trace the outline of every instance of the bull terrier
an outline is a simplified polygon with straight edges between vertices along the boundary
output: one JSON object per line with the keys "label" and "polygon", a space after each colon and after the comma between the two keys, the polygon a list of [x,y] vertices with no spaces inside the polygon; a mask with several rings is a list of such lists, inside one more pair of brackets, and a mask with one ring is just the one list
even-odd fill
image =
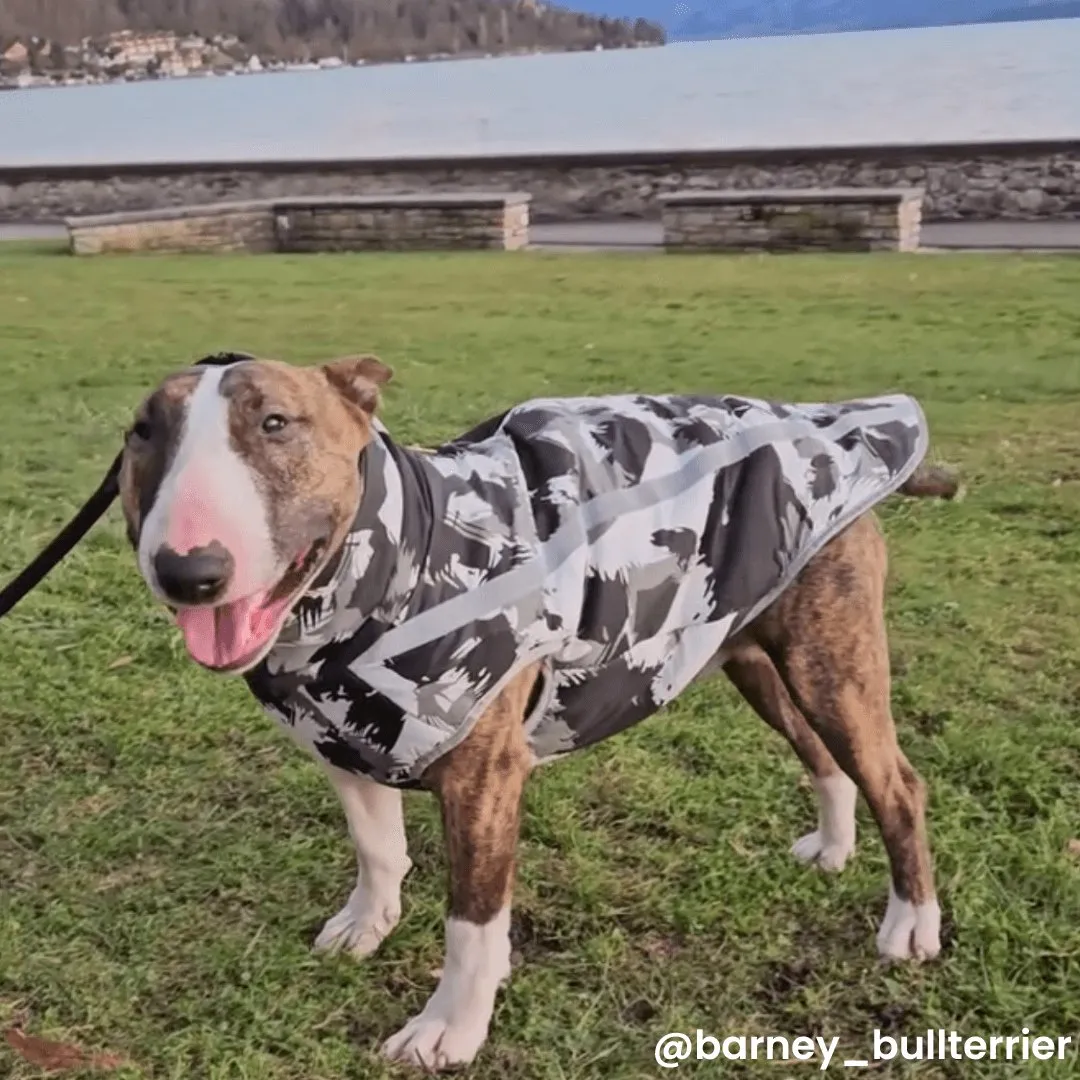
{"label": "bull terrier", "polygon": [[471,1062],[486,1040],[498,988],[510,973],[510,911],[522,792],[533,768],[618,733],[661,709],[694,680],[723,671],[763,720],[787,739],[812,778],[819,802],[818,827],[793,845],[796,858],[838,872],[854,851],[856,794],[866,799],[888,852],[892,883],[876,946],[886,959],[931,959],[939,953],[939,915],[924,813],[926,789],[899,746],[890,709],[890,669],[884,617],[886,546],[872,508],[893,493],[951,498],[958,488],[950,473],[923,465],[929,434],[920,405],[903,394],[830,404],[787,404],[729,395],[635,395],[530,400],[424,453],[394,441],[375,413],[391,370],[372,356],[349,357],[310,368],[225,353],[217,362],[172,373],[141,403],[121,455],[120,492],[129,538],[151,594],[172,610],[191,658],[211,671],[244,677],[257,700],[319,761],[341,800],[358,862],[357,885],[314,942],[317,949],[364,956],[375,950],[401,917],[401,884],[409,868],[401,790],[430,789],[440,801],[450,868],[444,967],[427,1006],[382,1046],[386,1057],[434,1070]]}

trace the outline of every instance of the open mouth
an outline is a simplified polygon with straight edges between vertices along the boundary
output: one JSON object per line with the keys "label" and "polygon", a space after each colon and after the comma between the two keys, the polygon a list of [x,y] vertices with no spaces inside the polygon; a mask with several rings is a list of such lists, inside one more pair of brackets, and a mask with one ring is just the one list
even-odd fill
{"label": "open mouth", "polygon": [[224,604],[176,609],[175,617],[190,655],[201,665],[219,672],[239,672],[254,666],[271,648],[289,612],[314,574],[327,545],[326,540],[319,540],[303,551],[289,566],[282,578],[272,587]]}

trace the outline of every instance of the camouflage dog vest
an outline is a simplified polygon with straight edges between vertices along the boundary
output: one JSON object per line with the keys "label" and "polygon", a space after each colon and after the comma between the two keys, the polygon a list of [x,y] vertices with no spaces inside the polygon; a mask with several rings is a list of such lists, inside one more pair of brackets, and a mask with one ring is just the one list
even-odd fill
{"label": "camouflage dog vest", "polygon": [[500,689],[527,664],[541,663],[541,692],[524,723],[534,758],[545,762],[623,731],[671,701],[701,672],[723,643],[778,597],[821,546],[905,482],[924,456],[929,435],[922,411],[914,399],[899,395],[833,404],[783,404],[730,396],[632,396],[531,400],[426,454],[398,446],[379,423],[360,461],[364,493],[355,522],[333,566],[300,600],[268,658],[246,678],[257,698],[314,752],[336,766],[393,786],[416,787],[425,768],[459,742]]}

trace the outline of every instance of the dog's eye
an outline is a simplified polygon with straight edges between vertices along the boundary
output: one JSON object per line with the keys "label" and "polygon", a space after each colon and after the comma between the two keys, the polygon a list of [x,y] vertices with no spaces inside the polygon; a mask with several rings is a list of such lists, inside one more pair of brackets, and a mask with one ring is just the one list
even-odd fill
{"label": "dog's eye", "polygon": [[287,426],[289,420],[284,416],[276,413],[267,415],[262,422],[262,430],[268,434],[273,434],[279,432]]}
{"label": "dog's eye", "polygon": [[136,439],[140,441],[148,441],[152,435],[152,429],[148,420],[140,419],[135,422],[129,433]]}

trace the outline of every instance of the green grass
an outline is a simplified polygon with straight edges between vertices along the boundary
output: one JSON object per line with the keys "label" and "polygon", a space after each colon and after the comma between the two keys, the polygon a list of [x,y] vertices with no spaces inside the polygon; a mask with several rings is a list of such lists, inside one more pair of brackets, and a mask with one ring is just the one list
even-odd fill
{"label": "green grass", "polygon": [[[1080,823],[1080,260],[1028,257],[685,258],[578,255],[71,259],[15,246],[0,249],[0,580],[23,566],[98,482],[136,401],[162,374],[207,352],[238,348],[305,363],[370,349],[397,368],[384,416],[402,440],[437,440],[530,395],[703,389],[814,401],[903,389],[924,401],[939,457],[961,467],[971,494],[960,504],[892,501],[882,510],[893,556],[889,618],[895,666],[894,705],[904,749],[931,786],[930,819],[948,942],[942,960],[923,969],[881,969],[872,944],[887,892],[884,850],[862,807],[858,857],[835,879],[798,867],[786,850],[813,822],[814,806],[793,754],[719,681],[630,733],[535,776],[528,794],[515,917],[519,964],[472,1077],[528,1080],[730,1074],[779,1079],[816,1074],[819,1065],[686,1065],[665,1073],[652,1060],[653,1043],[667,1031],[841,1036],[840,1058],[868,1052],[871,1031],[1080,1034],[1080,858],[1067,849]],[[322,1080],[397,1076],[373,1051],[427,999],[440,961],[444,868],[435,806],[421,794],[406,797],[413,859],[401,926],[375,957],[360,965],[308,951],[317,926],[343,902],[355,873],[342,815],[319,771],[250,701],[243,686],[196,670],[140,582],[115,513],[0,628],[0,1027],[25,1018],[29,1032],[122,1053],[136,1064],[126,1075],[167,1080]],[[873,1073],[931,1078],[1076,1076],[1069,1065],[940,1063]],[[0,1044],[0,1074],[15,1080],[40,1075]]]}

